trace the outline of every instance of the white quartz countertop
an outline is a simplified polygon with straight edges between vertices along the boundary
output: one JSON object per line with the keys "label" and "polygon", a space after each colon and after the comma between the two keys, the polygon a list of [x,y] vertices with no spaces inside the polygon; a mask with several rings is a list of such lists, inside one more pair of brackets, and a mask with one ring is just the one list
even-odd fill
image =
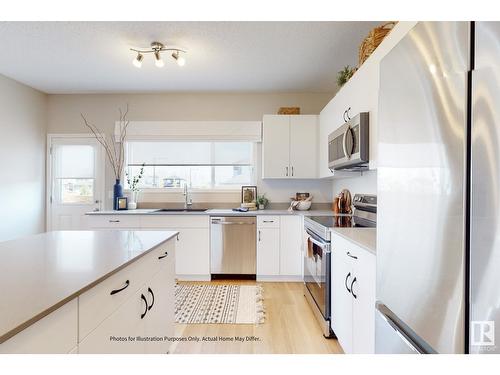
{"label": "white quartz countertop", "polygon": [[332,232],[339,235],[356,244],[369,251],[374,254],[376,254],[376,228],[368,228],[352,227],[350,228],[340,227],[330,229]]}
{"label": "white quartz countertop", "polygon": [[76,297],[168,240],[177,235],[176,231],[125,231],[112,230],[108,231],[54,231],[0,243],[0,343],[16,334]]}
{"label": "white quartz countertop", "polygon": [[127,210],[119,211],[109,210],[92,212],[88,212],[87,215],[199,215],[222,216],[245,216],[268,215],[292,215],[315,216],[328,216],[333,215],[333,211],[329,210],[316,210],[300,211],[298,210],[290,211],[286,209],[271,209],[259,210],[244,212],[233,211],[230,209],[209,209],[205,211],[170,211],[166,212],[164,211],[158,212],[158,209],[139,209],[135,210]]}

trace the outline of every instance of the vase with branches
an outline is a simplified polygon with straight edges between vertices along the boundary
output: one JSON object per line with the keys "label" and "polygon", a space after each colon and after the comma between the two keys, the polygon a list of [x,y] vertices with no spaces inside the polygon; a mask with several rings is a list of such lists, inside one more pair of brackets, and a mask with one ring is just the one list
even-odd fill
{"label": "vase with branches", "polygon": [[121,180],[123,169],[125,156],[124,143],[126,138],[127,130],[129,123],[127,119],[129,108],[127,103],[125,111],[119,108],[119,134],[117,139],[112,135],[107,137],[104,131],[103,131],[93,124],[81,113],[82,118],[86,127],[90,130],[96,139],[103,147],[114,174],[115,180],[113,202],[113,209],[117,210],[117,198],[123,197],[123,188],[121,184]]}

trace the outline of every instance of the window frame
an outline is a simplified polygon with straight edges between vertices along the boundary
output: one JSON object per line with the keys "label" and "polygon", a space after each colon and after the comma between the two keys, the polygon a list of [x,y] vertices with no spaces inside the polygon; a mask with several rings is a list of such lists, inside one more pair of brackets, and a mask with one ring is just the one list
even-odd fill
{"label": "window frame", "polygon": [[[127,163],[128,157],[128,150],[127,143],[132,142],[207,142],[211,143],[211,159],[214,155],[213,150],[213,143],[230,143],[241,142],[250,143],[252,148],[251,167],[251,181],[240,186],[228,188],[218,188],[214,186],[207,188],[202,188],[190,187],[190,191],[200,193],[233,193],[241,191],[241,186],[250,185],[256,185],[257,179],[257,142],[246,140],[192,140],[180,139],[178,140],[168,139],[163,140],[143,139],[137,140],[133,139],[125,140],[125,157],[124,170],[122,174],[122,183],[124,187],[124,192],[129,193],[132,191],[126,186],[126,180],[125,171],[129,164]],[[140,189],[143,193],[152,194],[158,193],[161,194],[170,193],[177,194],[183,192],[183,188],[148,187],[140,187]],[[211,182],[215,182],[215,170],[212,165],[211,178]]]}

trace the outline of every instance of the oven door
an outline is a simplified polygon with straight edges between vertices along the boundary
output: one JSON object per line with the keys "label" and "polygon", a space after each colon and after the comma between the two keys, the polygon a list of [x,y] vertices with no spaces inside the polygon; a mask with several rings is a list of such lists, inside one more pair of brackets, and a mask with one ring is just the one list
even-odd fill
{"label": "oven door", "polygon": [[304,258],[304,282],[306,287],[324,317],[327,321],[330,317],[330,271],[331,263],[330,259],[331,255],[330,247],[330,243],[323,240],[307,229],[308,238],[308,242]]}

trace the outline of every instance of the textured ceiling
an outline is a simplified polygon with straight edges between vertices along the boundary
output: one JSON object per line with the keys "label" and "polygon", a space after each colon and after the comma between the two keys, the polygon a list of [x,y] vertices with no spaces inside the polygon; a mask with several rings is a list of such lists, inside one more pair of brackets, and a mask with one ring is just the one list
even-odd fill
{"label": "textured ceiling", "polygon": [[[255,92],[333,92],[336,88],[335,80],[336,72],[346,65],[357,65],[357,47],[370,30],[380,22],[0,22],[0,44],[2,51],[0,62],[0,73],[47,93],[176,92],[188,91]],[[166,53],[164,57],[165,66],[161,69],[154,66],[152,55],[146,55],[141,69],[135,68],[131,62],[135,55],[128,48],[135,47],[146,47],[154,40],[186,48],[188,52],[185,67],[179,67]]]}

